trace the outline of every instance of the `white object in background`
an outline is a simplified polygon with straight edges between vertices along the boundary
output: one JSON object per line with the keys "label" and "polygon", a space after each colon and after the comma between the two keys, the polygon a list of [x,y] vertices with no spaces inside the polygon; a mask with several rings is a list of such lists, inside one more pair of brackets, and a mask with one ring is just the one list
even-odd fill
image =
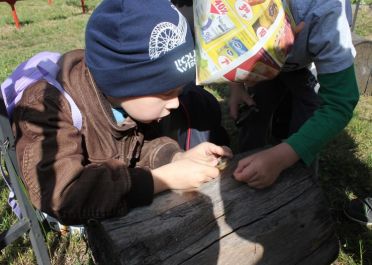
{"label": "white object in background", "polygon": [[[317,71],[315,66],[314,63],[312,63],[309,68],[309,69],[315,77],[317,80]],[[318,93],[320,86],[320,85],[318,82],[317,84],[314,88],[315,92]]]}

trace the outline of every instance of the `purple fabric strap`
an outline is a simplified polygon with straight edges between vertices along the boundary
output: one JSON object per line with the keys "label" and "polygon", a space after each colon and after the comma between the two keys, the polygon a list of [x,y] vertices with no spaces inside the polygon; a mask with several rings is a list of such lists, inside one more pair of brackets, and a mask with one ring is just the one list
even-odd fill
{"label": "purple fabric strap", "polygon": [[13,213],[16,215],[19,220],[22,219],[22,213],[20,208],[15,197],[15,195],[13,191],[12,190],[9,192],[8,199],[8,203],[11,208]]}
{"label": "purple fabric strap", "polygon": [[20,64],[12,74],[1,85],[1,90],[8,113],[8,117],[11,117],[15,106],[22,96],[25,89],[26,89],[39,80],[45,80],[60,91],[68,101],[70,105],[72,114],[73,124],[79,131],[82,126],[82,116],[76,104],[70,96],[56,80],[57,75],[60,69],[57,63],[61,56],[59,53],[47,52],[40,52],[28,60]]}
{"label": "purple fabric strap", "polygon": [[19,206],[16,200],[15,195],[12,189],[10,184],[7,179],[7,174],[4,169],[2,164],[1,166],[0,164],[0,171],[3,178],[10,191],[8,195],[8,203],[11,208],[13,213],[20,219],[22,219],[22,214]]}

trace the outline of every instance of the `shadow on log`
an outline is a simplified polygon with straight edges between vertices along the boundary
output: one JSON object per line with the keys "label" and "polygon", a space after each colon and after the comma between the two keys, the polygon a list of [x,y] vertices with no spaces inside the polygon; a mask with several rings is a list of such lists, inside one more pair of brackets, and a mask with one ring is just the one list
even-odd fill
{"label": "shadow on log", "polygon": [[283,172],[275,185],[265,190],[254,190],[244,184],[236,182],[231,176],[238,160],[244,155],[238,155],[222,173],[220,178],[206,184],[197,190],[184,192],[166,192],[156,197],[150,206],[134,209],[127,216],[101,221],[92,220],[87,227],[89,242],[96,260],[100,264],[209,264],[233,265],[250,264],[303,264],[314,265],[329,264],[337,257],[339,248],[332,221],[328,211],[328,206],[316,181],[311,168],[306,168],[300,163]]}

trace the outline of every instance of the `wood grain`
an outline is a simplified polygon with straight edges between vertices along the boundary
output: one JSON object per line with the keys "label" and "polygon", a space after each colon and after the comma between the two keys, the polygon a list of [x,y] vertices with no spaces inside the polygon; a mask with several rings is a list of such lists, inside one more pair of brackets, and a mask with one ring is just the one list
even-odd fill
{"label": "wood grain", "polygon": [[270,188],[263,190],[255,190],[232,179],[232,174],[237,162],[242,155],[238,155],[222,173],[220,178],[206,184],[197,190],[181,192],[166,192],[156,197],[152,205],[132,210],[127,216],[103,221],[92,221],[88,226],[89,243],[100,264],[228,264],[234,265],[241,264],[330,264],[338,255],[338,242],[333,229],[333,223],[328,212],[328,207],[311,169],[299,163],[282,173],[277,183]]}

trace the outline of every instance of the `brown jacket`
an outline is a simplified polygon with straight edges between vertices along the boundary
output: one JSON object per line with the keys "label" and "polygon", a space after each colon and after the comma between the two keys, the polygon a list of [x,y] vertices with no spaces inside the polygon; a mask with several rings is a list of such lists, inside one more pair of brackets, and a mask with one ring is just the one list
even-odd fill
{"label": "brown jacket", "polygon": [[55,217],[65,224],[76,224],[83,223],[92,218],[104,218],[125,215],[129,208],[151,203],[153,195],[153,180],[149,169],[155,168],[170,162],[176,152],[180,151],[178,144],[169,138],[161,137],[150,140],[144,140],[144,130],[128,117],[122,126],[118,126],[114,120],[111,108],[108,102],[96,87],[84,62],[84,50],[75,50],[64,55],[60,61],[61,70],[58,77],[59,82],[74,100],[83,115],[83,125],[80,131],[73,126],[70,105],[63,95],[45,81],[39,81],[25,91],[14,112],[13,121],[13,128],[16,135],[16,148],[18,161],[33,204],[39,209]]}

